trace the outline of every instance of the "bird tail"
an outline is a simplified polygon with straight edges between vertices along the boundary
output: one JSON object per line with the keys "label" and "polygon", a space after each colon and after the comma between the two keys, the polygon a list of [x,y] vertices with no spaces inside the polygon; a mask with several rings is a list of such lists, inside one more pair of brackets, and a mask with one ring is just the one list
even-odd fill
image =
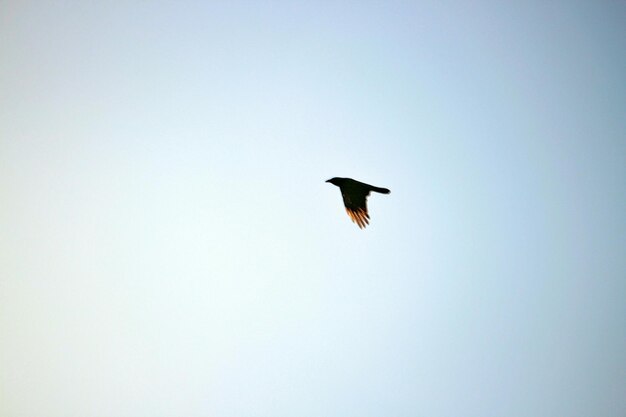
{"label": "bird tail", "polygon": [[390,192],[390,190],[386,188],[378,187],[376,187],[372,186],[371,191],[372,191],[384,194],[389,194]]}

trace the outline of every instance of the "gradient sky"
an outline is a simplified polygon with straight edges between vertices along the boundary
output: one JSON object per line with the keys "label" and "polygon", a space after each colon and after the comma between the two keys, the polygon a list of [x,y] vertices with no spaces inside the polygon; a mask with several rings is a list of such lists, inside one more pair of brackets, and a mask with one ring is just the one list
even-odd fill
{"label": "gradient sky", "polygon": [[[1,1],[0,10],[0,413],[3,417],[318,416],[373,416],[484,417],[625,416],[626,400],[626,3],[618,1],[213,2],[203,1]],[[370,196],[371,225],[362,231],[346,216],[338,189],[323,181],[334,176],[346,176],[391,189],[391,194]]]}

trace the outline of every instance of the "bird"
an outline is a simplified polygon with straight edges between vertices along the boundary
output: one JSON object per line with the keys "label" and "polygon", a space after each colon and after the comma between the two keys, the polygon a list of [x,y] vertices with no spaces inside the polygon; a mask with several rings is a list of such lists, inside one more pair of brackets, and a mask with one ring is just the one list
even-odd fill
{"label": "bird", "polygon": [[364,229],[369,223],[369,216],[367,208],[366,199],[371,191],[384,194],[390,194],[390,189],[374,186],[349,178],[334,177],[326,181],[340,188],[346,211],[353,222],[357,224],[359,228]]}

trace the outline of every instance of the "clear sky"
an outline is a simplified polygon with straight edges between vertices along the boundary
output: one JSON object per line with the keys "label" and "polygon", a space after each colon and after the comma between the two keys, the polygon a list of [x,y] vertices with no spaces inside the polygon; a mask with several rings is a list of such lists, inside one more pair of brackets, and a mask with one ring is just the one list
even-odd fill
{"label": "clear sky", "polygon": [[[404,2],[10,1],[0,2],[0,413],[3,417],[336,416],[517,417],[624,416],[626,408],[626,3],[618,1],[408,1]],[[349,177],[391,189],[391,194],[370,196],[371,225],[362,231],[346,216],[338,188],[323,181],[335,176]]]}

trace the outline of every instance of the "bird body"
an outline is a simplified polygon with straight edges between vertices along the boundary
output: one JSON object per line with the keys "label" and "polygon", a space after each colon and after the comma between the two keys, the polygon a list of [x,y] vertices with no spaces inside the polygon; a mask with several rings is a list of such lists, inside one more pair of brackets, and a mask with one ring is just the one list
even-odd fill
{"label": "bird body", "polygon": [[339,187],[342,195],[346,211],[352,220],[362,229],[368,225],[370,219],[367,208],[367,197],[371,191],[384,194],[390,194],[390,189],[374,186],[349,178],[335,177],[326,181]]}

